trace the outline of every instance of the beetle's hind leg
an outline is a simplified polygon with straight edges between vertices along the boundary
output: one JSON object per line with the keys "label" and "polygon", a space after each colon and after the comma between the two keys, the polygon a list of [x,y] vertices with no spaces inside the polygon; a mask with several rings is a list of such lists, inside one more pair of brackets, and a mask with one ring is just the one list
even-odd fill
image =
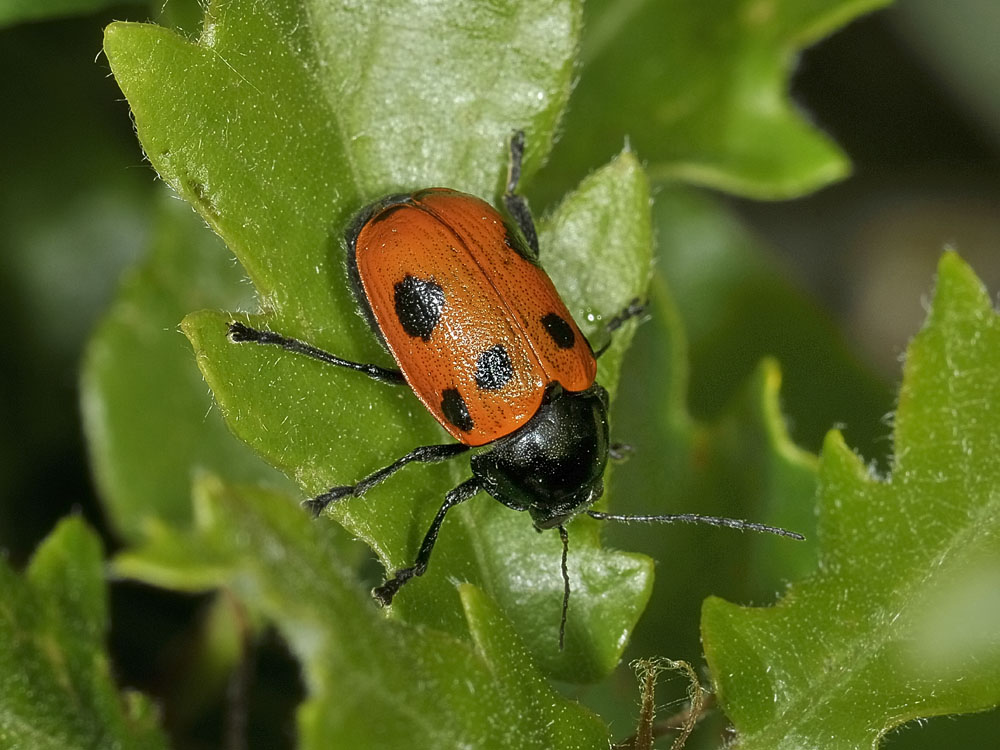
{"label": "beetle's hind leg", "polygon": [[631,444],[616,442],[608,445],[608,455],[613,461],[620,462],[626,461],[636,449]]}
{"label": "beetle's hind leg", "polygon": [[610,334],[617,330],[628,320],[642,315],[646,309],[646,305],[637,297],[631,300],[622,310],[609,320],[606,326],[606,331]]}
{"label": "beetle's hind leg", "polygon": [[435,463],[453,458],[469,450],[469,446],[459,443],[423,446],[417,448],[391,464],[376,471],[353,485],[335,486],[314,498],[304,501],[303,506],[311,511],[315,518],[331,503],[346,497],[358,497],[385,480],[397,471],[412,462],[425,463]]}
{"label": "beetle's hind leg", "polygon": [[517,187],[520,180],[525,141],[524,131],[518,131],[513,134],[510,143],[510,153],[507,182],[503,199],[504,205],[508,213],[514,220],[521,231],[536,259],[539,254],[539,245],[537,233],[530,210],[524,197],[517,193]]}
{"label": "beetle's hind leg", "polygon": [[604,354],[610,346],[613,339],[613,335],[624,323],[633,318],[639,317],[646,311],[646,306],[638,297],[633,299],[618,313],[607,322],[605,329],[607,336],[607,340],[594,355],[597,358]]}
{"label": "beetle's hind leg", "polygon": [[253,328],[239,321],[230,321],[227,337],[234,343],[253,343],[265,345],[271,345],[330,364],[360,372],[373,379],[392,384],[404,384],[405,380],[399,370],[366,363],[359,363],[344,359],[302,341],[272,332]]}
{"label": "beetle's hind leg", "polygon": [[371,591],[373,596],[382,606],[388,606],[401,587],[412,578],[423,575],[427,568],[430,556],[446,514],[451,508],[472,497],[482,489],[480,478],[472,477],[448,492],[443,503],[424,538],[413,565],[396,571],[393,577]]}

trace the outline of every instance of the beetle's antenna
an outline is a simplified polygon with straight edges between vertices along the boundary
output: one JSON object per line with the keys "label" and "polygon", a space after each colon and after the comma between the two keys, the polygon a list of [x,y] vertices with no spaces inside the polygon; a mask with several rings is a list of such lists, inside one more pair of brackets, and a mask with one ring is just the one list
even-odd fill
{"label": "beetle's antenna", "polygon": [[564,595],[562,605],[562,609],[559,634],[559,648],[561,652],[564,648],[565,634],[570,593],[570,583],[567,560],[568,556],[568,533],[564,526],[560,525],[558,528],[563,546],[561,562],[561,570],[564,582]]}
{"label": "beetle's antenna", "polygon": [[586,514],[598,520],[614,521],[626,523],[680,523],[703,524],[749,531],[764,532],[799,540],[805,540],[804,535],[781,528],[758,523],[735,519],[694,514],[642,515],[619,515],[587,510]]}

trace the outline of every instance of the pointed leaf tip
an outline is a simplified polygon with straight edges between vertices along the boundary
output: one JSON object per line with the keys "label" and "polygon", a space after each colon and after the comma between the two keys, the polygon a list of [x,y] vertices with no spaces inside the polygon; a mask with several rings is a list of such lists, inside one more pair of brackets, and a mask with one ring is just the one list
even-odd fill
{"label": "pointed leaf tip", "polygon": [[937,272],[937,281],[926,326],[939,325],[950,319],[977,318],[991,313],[993,309],[988,291],[972,269],[954,250],[948,250],[942,256],[939,262]]}

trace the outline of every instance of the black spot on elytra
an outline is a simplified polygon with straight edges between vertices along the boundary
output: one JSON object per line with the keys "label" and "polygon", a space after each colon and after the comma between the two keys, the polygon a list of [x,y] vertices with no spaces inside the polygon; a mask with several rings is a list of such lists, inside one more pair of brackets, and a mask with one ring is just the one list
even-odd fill
{"label": "black spot on elytra", "polygon": [[442,394],[441,409],[443,414],[448,421],[460,430],[467,432],[475,425],[468,411],[466,403],[457,389],[452,388],[444,390]]}
{"label": "black spot on elytra", "polygon": [[575,335],[573,330],[569,323],[556,313],[549,313],[544,316],[541,321],[546,331],[557,346],[562,349],[569,349],[573,347],[575,340]]}
{"label": "black spot on elytra", "polygon": [[503,344],[498,344],[485,351],[478,358],[476,367],[475,382],[480,389],[487,390],[498,390],[502,388],[513,378],[513,366],[509,355]]}
{"label": "black spot on elytra", "polygon": [[445,296],[441,286],[432,280],[425,280],[407,274],[403,280],[394,285],[394,302],[396,315],[405,332],[412,337],[428,341],[440,320],[445,303]]}

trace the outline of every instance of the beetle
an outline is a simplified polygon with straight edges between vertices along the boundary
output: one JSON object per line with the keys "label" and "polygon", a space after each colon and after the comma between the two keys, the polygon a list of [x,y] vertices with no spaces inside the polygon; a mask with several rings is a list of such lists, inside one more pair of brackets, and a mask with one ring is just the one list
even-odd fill
{"label": "beetle", "polygon": [[449,491],[426,533],[412,565],[398,570],[371,593],[385,607],[408,581],[424,573],[448,510],[484,491],[505,506],[529,514],[537,531],[557,528],[561,538],[564,589],[558,643],[563,648],[570,593],[567,522],[580,512],[601,520],[653,522],[691,522],[766,532],[801,539],[796,533],[758,523],[694,514],[624,516],[595,511],[589,507],[603,495],[603,477],[609,457],[618,457],[623,447],[609,443],[608,392],[595,382],[598,358],[608,349],[612,333],[644,310],[635,299],[606,324],[607,342],[595,353],[540,265],[538,237],[526,202],[517,192],[524,149],[524,133],[518,132],[510,139],[508,172],[503,200],[506,216],[478,197],[441,187],[385,196],[362,209],[346,229],[347,273],[363,316],[398,364],[398,369],[346,360],[299,340],[231,321],[227,335],[232,342],[272,345],[391,384],[408,386],[456,442],[418,447],[353,485],[335,486],[304,504],[317,516],[333,501],[361,496],[409,463],[432,463],[452,459],[471,450],[471,477]]}

